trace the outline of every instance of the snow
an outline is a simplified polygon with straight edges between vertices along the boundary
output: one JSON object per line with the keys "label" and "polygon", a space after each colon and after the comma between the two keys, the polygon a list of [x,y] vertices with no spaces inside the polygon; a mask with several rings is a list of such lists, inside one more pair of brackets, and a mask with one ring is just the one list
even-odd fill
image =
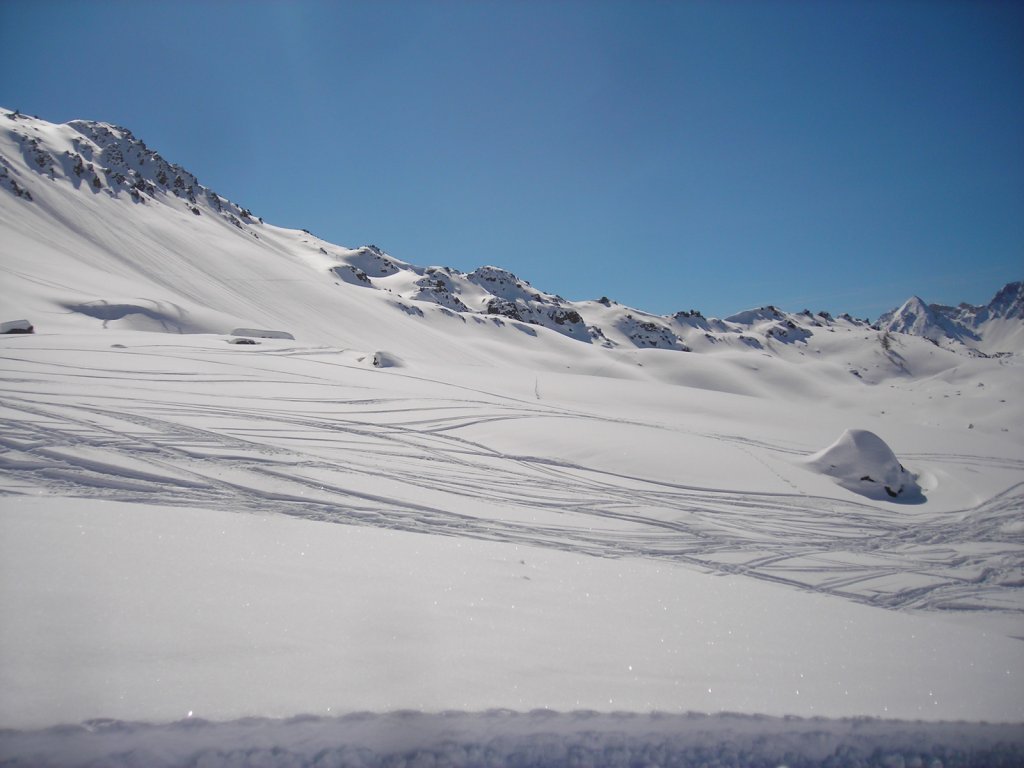
{"label": "snow", "polygon": [[[739,711],[847,716],[873,710],[893,718],[1019,720],[1022,710],[1019,674],[1024,654],[1020,641],[990,636],[931,617],[886,611],[734,576],[717,576],[670,563],[637,558],[593,558],[558,549],[224,511],[96,500],[4,499],[0,504],[0,609],[11,618],[0,630],[0,715],[8,726],[29,728],[96,717],[164,723],[192,717],[221,721],[253,716],[285,717],[301,713],[329,717],[350,712],[531,710],[631,712]],[[196,748],[187,730],[177,748]],[[138,739],[131,729],[107,742]],[[479,727],[466,727],[475,739],[483,738]],[[611,719],[609,731],[630,726]],[[563,731],[557,718],[546,727]]]}
{"label": "snow", "polygon": [[878,324],[883,330],[914,334],[928,339],[939,346],[958,346],[988,354],[999,354],[1021,349],[1021,341],[1024,336],[1024,282],[1015,282],[1006,285],[997,293],[988,305],[982,306],[961,305],[954,307],[927,304],[919,297],[912,297],[899,308],[884,314],[879,319]]}
{"label": "snow", "polygon": [[847,429],[834,443],[807,458],[806,463],[809,468],[833,477],[840,486],[866,497],[878,499],[920,500],[921,490],[914,476],[902,466],[888,445],[877,435],[867,430]]}
{"label": "snow", "polygon": [[[643,381],[593,378],[580,394],[581,375],[425,365],[377,369],[351,352],[266,338],[259,347],[231,347],[215,337],[122,332],[113,336],[44,334],[4,339],[3,523],[3,614],[0,719],[22,728],[102,717],[166,722],[191,711],[212,720],[319,712],[511,708],[741,712],[780,715],[1017,720],[1024,712],[1019,676],[1024,647],[984,618],[1020,608],[1019,461],[998,435],[967,432],[953,454],[935,454],[931,432],[901,424],[908,457],[942,478],[925,503],[892,511],[889,500],[870,505],[802,468],[799,456],[815,438],[798,405]],[[1004,489],[962,509],[962,487]],[[827,429],[851,414],[819,405],[815,412]],[[954,607],[973,608],[973,627],[945,620]],[[60,660],[90,659],[71,672]]]}
{"label": "snow", "polygon": [[194,716],[161,726],[112,720],[91,721],[80,726],[12,734],[0,746],[0,759],[13,754],[36,766],[143,766],[157,768],[187,765],[286,768],[373,768],[377,766],[524,766],[550,768],[571,765],[616,768],[656,765],[696,768],[711,765],[731,766],[841,765],[876,767],[953,765],[968,768],[1020,764],[1024,751],[1020,726],[961,723],[897,723],[864,719],[833,721],[724,714],[716,716],[614,713],[491,710],[483,713],[448,712],[432,714],[404,711],[381,716],[363,712],[341,717],[303,716],[278,720],[255,718],[216,724]]}
{"label": "snow", "polygon": [[15,320],[13,321],[7,321],[0,323],[0,334],[19,333],[30,333],[34,331],[32,324],[27,320]]}
{"label": "snow", "polygon": [[294,340],[294,336],[286,331],[274,330],[268,330],[248,328],[237,328],[231,331],[231,335],[254,338],[281,339]]}
{"label": "snow", "polygon": [[[727,318],[657,317],[609,301],[568,302],[493,266],[469,274],[413,266],[372,246],[350,249],[258,220],[111,127],[1,117],[0,153],[23,195],[0,187],[0,294],[7,317],[31,317],[37,333],[0,335],[0,729],[0,760],[100,763],[186,764],[202,750],[257,749],[251,762],[315,764],[304,748],[340,732],[378,756],[393,753],[358,729],[458,733],[511,759],[523,734],[554,733],[553,750],[617,743],[614,734],[689,733],[687,745],[748,737],[768,749],[787,745],[780,732],[816,733],[802,744],[885,743],[893,723],[877,721],[863,732],[843,718],[913,719],[917,743],[936,743],[940,721],[972,721],[956,738],[1020,745],[1024,708],[1024,531],[1024,432],[1020,355],[986,356],[852,320],[763,308]],[[1003,341],[1021,338],[1012,310],[985,324]],[[480,310],[499,298],[517,308],[521,320]],[[67,150],[95,167],[80,177]],[[444,751],[431,734],[424,746],[437,762]],[[114,166],[136,181],[144,191],[114,179]]]}

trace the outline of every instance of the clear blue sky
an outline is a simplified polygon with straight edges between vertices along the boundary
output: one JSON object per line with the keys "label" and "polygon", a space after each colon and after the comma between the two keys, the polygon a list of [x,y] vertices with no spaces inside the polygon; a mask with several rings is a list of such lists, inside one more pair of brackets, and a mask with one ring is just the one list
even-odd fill
{"label": "clear blue sky", "polygon": [[938,303],[985,302],[1005,282],[1024,278],[1024,3],[979,1],[603,2],[599,0],[382,2],[110,2],[3,0],[0,4],[0,104],[56,122],[81,117],[125,125],[166,157],[196,173],[200,181],[278,225],[302,227],[341,245],[376,243],[401,259],[468,270],[482,264],[503,265],[540,288],[574,299],[608,296],[658,314],[694,307],[717,317],[764,303],[874,317],[915,293]]}

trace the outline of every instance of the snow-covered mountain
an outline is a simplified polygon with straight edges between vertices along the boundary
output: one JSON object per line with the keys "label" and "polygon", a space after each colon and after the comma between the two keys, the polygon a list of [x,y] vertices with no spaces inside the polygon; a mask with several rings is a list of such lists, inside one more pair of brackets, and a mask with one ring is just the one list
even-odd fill
{"label": "snow-covered mountain", "polygon": [[[483,342],[525,334],[541,340],[522,352],[545,359],[559,346],[538,328],[605,350],[659,349],[704,352],[758,352],[788,359],[832,353],[836,336],[867,342],[847,368],[874,381],[878,367],[908,373],[906,365],[892,366],[891,350],[882,348],[880,331],[921,336],[955,351],[1016,352],[1024,342],[1020,282],[1006,287],[988,307],[930,307],[916,298],[882,318],[878,327],[846,315],[785,311],[769,306],[714,320],[692,310],[661,317],[610,300],[571,301],[538,289],[505,269],[486,265],[467,274],[444,266],[422,267],[400,260],[371,245],[352,249],[326,242],[306,231],[278,228],[201,184],[194,174],[163,158],[125,128],[80,119],[59,125],[5,110],[0,113],[0,179],[2,207],[5,321],[26,318],[40,329],[95,325],[213,333],[271,325],[310,340],[373,348],[399,337],[411,342],[396,352],[415,355],[436,346],[435,326],[457,322],[468,327],[458,334]],[[75,275],[65,282],[51,280],[53,274]],[[434,353],[451,356],[454,349]]]}
{"label": "snow-covered mountain", "polygon": [[1024,351],[1024,282],[1017,281],[1005,285],[988,304],[980,306],[961,304],[955,307],[926,303],[916,296],[909,299],[900,307],[882,315],[877,324],[882,330],[921,336],[939,345],[954,349],[969,350],[990,354],[1010,353]]}
{"label": "snow-covered mountain", "polygon": [[[237,764],[352,764],[325,747],[336,716],[368,711],[394,716],[348,718],[339,724],[358,744],[390,741],[391,728],[434,731],[445,746],[451,728],[538,728],[555,736],[611,727],[637,732],[680,728],[686,712],[1018,722],[1024,719],[1020,618],[1024,613],[1024,453],[1020,283],[1006,287],[987,307],[936,308],[914,300],[879,326],[847,316],[761,307],[716,320],[692,310],[660,317],[603,298],[571,302],[492,265],[467,272],[407,263],[372,245],[350,248],[273,224],[211,190],[120,127],[82,121],[58,125],[3,110],[0,115],[0,725],[0,760],[31,764],[217,764],[204,750],[241,742],[263,751],[230,757]],[[813,746],[843,755],[843,726],[813,722]],[[723,740],[760,739],[747,723],[711,722]],[[193,716],[211,721],[308,715],[265,730],[260,719],[199,728]],[[296,759],[252,731],[281,734],[309,756]],[[639,751],[610,764],[672,762]],[[674,712],[675,721],[611,715],[617,712]],[[85,721],[86,728],[10,732]],[[430,763],[478,764],[437,752]],[[764,763],[794,759],[788,747]],[[447,714],[418,721],[409,710]]]}

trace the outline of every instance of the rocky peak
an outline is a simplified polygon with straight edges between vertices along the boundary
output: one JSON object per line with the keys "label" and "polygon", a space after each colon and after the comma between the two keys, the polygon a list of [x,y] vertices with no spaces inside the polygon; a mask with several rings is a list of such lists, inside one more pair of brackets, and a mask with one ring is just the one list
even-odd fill
{"label": "rocky peak", "polygon": [[[997,321],[1024,321],[1024,283],[1018,281],[1010,283],[1003,287],[987,305],[977,306],[963,303],[955,307],[926,303],[919,297],[913,296],[897,309],[884,314],[878,319],[877,327],[883,331],[904,333],[924,337],[941,346],[964,346],[974,351],[996,352],[1009,350],[992,349],[985,341],[986,332]],[[999,338],[1007,339],[1004,332]]]}
{"label": "rocky peak", "polygon": [[[85,187],[95,192],[105,191],[113,197],[139,203],[154,200],[169,202],[176,200],[194,214],[217,214],[231,225],[255,235],[248,227],[256,223],[251,212],[202,185],[194,175],[179,165],[167,161],[126,128],[106,123],[83,120],[73,120],[61,126],[54,126],[39,119],[4,111],[17,127],[9,129],[19,144],[29,167],[53,180],[69,181],[77,188]],[[57,132],[40,132],[41,127],[58,128]]]}
{"label": "rocky peak", "polygon": [[1024,319],[1024,281],[1010,282],[998,292],[988,305],[988,309],[993,316],[1014,319]]}

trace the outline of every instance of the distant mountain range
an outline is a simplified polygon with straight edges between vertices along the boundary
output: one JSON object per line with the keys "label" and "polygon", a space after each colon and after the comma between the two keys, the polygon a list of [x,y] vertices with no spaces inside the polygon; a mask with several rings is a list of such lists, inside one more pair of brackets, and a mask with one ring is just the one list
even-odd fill
{"label": "distant mountain range", "polygon": [[[376,294],[411,321],[431,313],[520,329],[544,328],[573,340],[608,349],[664,349],[682,351],[759,350],[780,353],[829,332],[917,335],[947,350],[968,355],[995,355],[1024,352],[1024,285],[1019,281],[1005,285],[988,305],[947,307],[912,298],[877,321],[807,311],[792,313],[769,305],[716,320],[691,309],[663,317],[625,306],[607,298],[574,302],[538,289],[505,269],[486,265],[466,274],[445,266],[422,267],[397,259],[372,244],[352,249],[328,243],[305,231],[278,228],[200,183],[193,173],[163,158],[125,128],[81,119],[58,125],[3,109],[0,113],[0,255],[8,275],[2,297],[5,313],[35,313],[30,320],[43,331],[52,312],[108,323],[121,321],[178,332],[229,332],[231,325],[249,325],[276,314],[294,328],[299,310],[325,315],[327,304],[312,294],[288,293],[284,282],[310,278],[310,267],[321,276],[316,282],[347,289],[331,300],[351,304],[354,294]],[[357,322],[375,326],[375,319],[364,314]],[[64,283],[54,272],[76,277]],[[257,297],[252,286],[264,282]],[[351,312],[342,325],[352,327]],[[315,324],[322,338],[325,325]],[[280,290],[267,290],[272,280]]]}
{"label": "distant mountain range", "polygon": [[926,303],[917,296],[910,298],[900,307],[883,314],[876,323],[881,330],[917,335],[944,346],[961,346],[977,351],[997,354],[1024,349],[1024,283],[1017,281],[1005,285],[987,305],[976,306],[963,303],[955,307]]}

